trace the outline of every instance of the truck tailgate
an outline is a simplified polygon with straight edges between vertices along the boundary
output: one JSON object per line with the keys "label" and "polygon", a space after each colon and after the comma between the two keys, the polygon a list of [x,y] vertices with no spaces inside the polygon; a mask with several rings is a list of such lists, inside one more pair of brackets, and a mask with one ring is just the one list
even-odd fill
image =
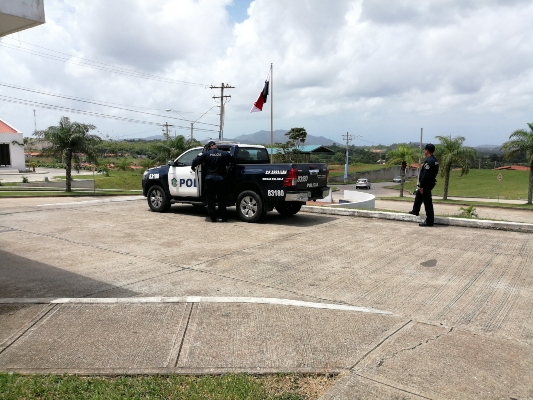
{"label": "truck tailgate", "polygon": [[327,165],[321,163],[319,164],[296,164],[298,171],[298,176],[296,190],[302,190],[323,187],[327,187]]}

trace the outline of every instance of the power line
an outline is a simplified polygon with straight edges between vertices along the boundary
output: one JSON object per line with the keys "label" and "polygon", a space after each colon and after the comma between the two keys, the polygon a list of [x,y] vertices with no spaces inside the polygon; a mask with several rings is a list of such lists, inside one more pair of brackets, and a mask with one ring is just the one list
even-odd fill
{"label": "power line", "polygon": [[14,45],[0,41],[1,46],[30,54],[39,56],[57,61],[79,65],[87,66],[95,69],[139,78],[152,80],[169,83],[203,87],[209,87],[209,84],[203,84],[177,80],[172,79],[151,74],[144,73],[129,69],[86,59],[72,55],[41,47],[41,48],[61,54],[69,55],[69,58],[66,58],[25,48],[18,47]]}
{"label": "power line", "polygon": [[[130,118],[109,115],[96,112],[80,110],[64,107],[47,104],[33,101],[29,100],[19,99],[7,96],[0,95],[0,101],[4,101],[12,103],[27,105],[34,107],[38,107],[48,109],[52,109],[64,111],[90,116],[112,119],[120,121],[153,125],[161,125],[156,122],[146,121]],[[210,132],[216,132],[216,130],[200,128],[196,130]],[[177,128],[182,129],[189,129],[189,127],[180,126],[176,126]],[[167,114],[167,116],[158,116],[169,118]]]}
{"label": "power line", "polygon": [[[154,116],[163,117],[163,115],[156,114],[142,111],[128,109],[123,107],[111,106],[108,104],[117,104],[115,103],[102,103],[84,99],[62,95],[55,94],[21,87],[16,85],[12,85],[6,84],[0,82],[0,86],[2,86],[34,93],[66,99],[102,106],[126,111],[139,113]],[[190,122],[189,120],[181,118],[173,117],[168,118]],[[200,122],[197,123],[202,124],[215,126],[219,125]]]}

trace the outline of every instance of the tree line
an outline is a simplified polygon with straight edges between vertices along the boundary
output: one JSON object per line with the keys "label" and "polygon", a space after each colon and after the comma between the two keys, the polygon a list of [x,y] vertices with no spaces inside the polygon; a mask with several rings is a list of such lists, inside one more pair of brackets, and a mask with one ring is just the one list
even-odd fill
{"label": "tree line", "polygon": [[[90,133],[97,128],[93,125],[70,121],[69,117],[62,117],[57,125],[34,133],[37,139],[49,144],[43,151],[47,154],[59,156],[64,162],[66,170],[67,191],[71,191],[71,177],[72,165],[79,165],[81,153],[90,162],[96,163],[99,157],[107,155],[120,156],[128,155],[141,158],[140,165],[147,169],[155,163],[162,163],[175,158],[189,148],[201,145],[199,141],[187,139],[181,135],[172,137],[166,133],[164,140],[150,143],[143,143],[139,141],[123,142],[104,141],[100,136]],[[475,166],[476,160],[481,166],[481,161],[475,149],[463,145],[465,138],[461,136],[436,136],[440,143],[436,144],[435,154],[440,161],[440,173],[444,180],[444,200],[447,196],[451,168],[460,168],[462,176]],[[355,162],[374,163],[384,155],[388,165],[400,165],[402,178],[400,196],[403,196],[403,187],[407,165],[418,162],[421,150],[411,145],[401,144],[394,149],[377,153],[364,148],[349,147],[350,159]],[[510,160],[524,160],[526,165],[530,167],[528,194],[528,204],[532,204],[533,184],[533,123],[528,123],[529,130],[517,130],[509,136],[509,140],[502,145],[503,159]],[[286,135],[287,139],[286,143],[275,143],[280,150],[275,156],[277,162],[298,162],[304,155],[301,149],[305,143],[307,135],[305,128],[292,128]],[[322,161],[341,164],[345,163],[345,148],[334,145],[329,147],[334,153],[329,155],[313,155],[309,161]]]}
{"label": "tree line", "polygon": [[[460,135],[453,138],[450,136],[436,136],[439,142],[436,146],[435,155],[439,161],[440,166],[439,173],[444,180],[444,188],[443,199],[447,200],[450,175],[452,168],[460,168],[461,172],[461,176],[468,173],[470,169],[476,166],[476,161],[478,161],[476,149],[462,145],[466,139]],[[533,124],[528,123],[529,131],[523,129],[517,130],[509,136],[509,140],[501,146],[504,160],[524,160],[529,169],[528,192],[528,197],[527,204],[532,204],[533,196]],[[390,165],[400,165],[401,175],[402,176],[401,183],[400,196],[403,196],[403,189],[405,178],[405,173],[407,165],[418,162],[420,150],[411,146],[401,144],[398,148],[387,153],[387,163]]]}

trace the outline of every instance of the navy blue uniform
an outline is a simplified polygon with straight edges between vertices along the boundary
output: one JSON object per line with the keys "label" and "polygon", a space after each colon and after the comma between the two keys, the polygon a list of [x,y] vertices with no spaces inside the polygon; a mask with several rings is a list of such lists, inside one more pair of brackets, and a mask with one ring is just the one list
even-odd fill
{"label": "navy blue uniform", "polygon": [[434,211],[432,201],[432,194],[431,192],[436,183],[436,179],[439,169],[439,163],[434,155],[430,155],[425,161],[421,169],[419,177],[419,188],[423,189],[422,194],[419,189],[416,192],[415,198],[413,206],[412,214],[418,215],[420,211],[423,202],[426,213],[426,224],[430,226],[434,224]]}
{"label": "navy blue uniform", "polygon": [[198,165],[202,164],[204,168],[206,190],[207,206],[209,216],[214,223],[217,219],[216,205],[218,202],[218,211],[220,218],[224,221],[227,219],[226,208],[227,193],[225,180],[226,176],[227,167],[235,161],[234,157],[224,151],[215,148],[208,151],[204,152],[193,160],[191,167],[194,170]]}

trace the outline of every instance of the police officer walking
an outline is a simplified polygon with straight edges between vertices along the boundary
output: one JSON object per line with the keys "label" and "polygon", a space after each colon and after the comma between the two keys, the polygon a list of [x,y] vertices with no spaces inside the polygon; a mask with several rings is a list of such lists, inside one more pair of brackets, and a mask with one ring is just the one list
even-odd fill
{"label": "police officer walking", "polygon": [[432,144],[427,144],[424,149],[424,154],[427,158],[422,166],[419,176],[418,188],[416,192],[413,208],[409,213],[410,214],[418,216],[423,202],[426,213],[426,221],[418,225],[422,227],[430,227],[434,225],[434,211],[431,192],[436,183],[436,179],[439,169],[439,162],[433,154],[435,150],[435,146]]}
{"label": "police officer walking", "polygon": [[209,216],[205,221],[217,222],[216,202],[218,204],[218,213],[222,222],[227,222],[226,205],[227,195],[225,178],[226,176],[227,166],[235,162],[235,158],[225,151],[219,150],[215,141],[210,141],[205,147],[205,151],[194,159],[190,168],[193,170],[200,164],[204,166],[207,206]]}

